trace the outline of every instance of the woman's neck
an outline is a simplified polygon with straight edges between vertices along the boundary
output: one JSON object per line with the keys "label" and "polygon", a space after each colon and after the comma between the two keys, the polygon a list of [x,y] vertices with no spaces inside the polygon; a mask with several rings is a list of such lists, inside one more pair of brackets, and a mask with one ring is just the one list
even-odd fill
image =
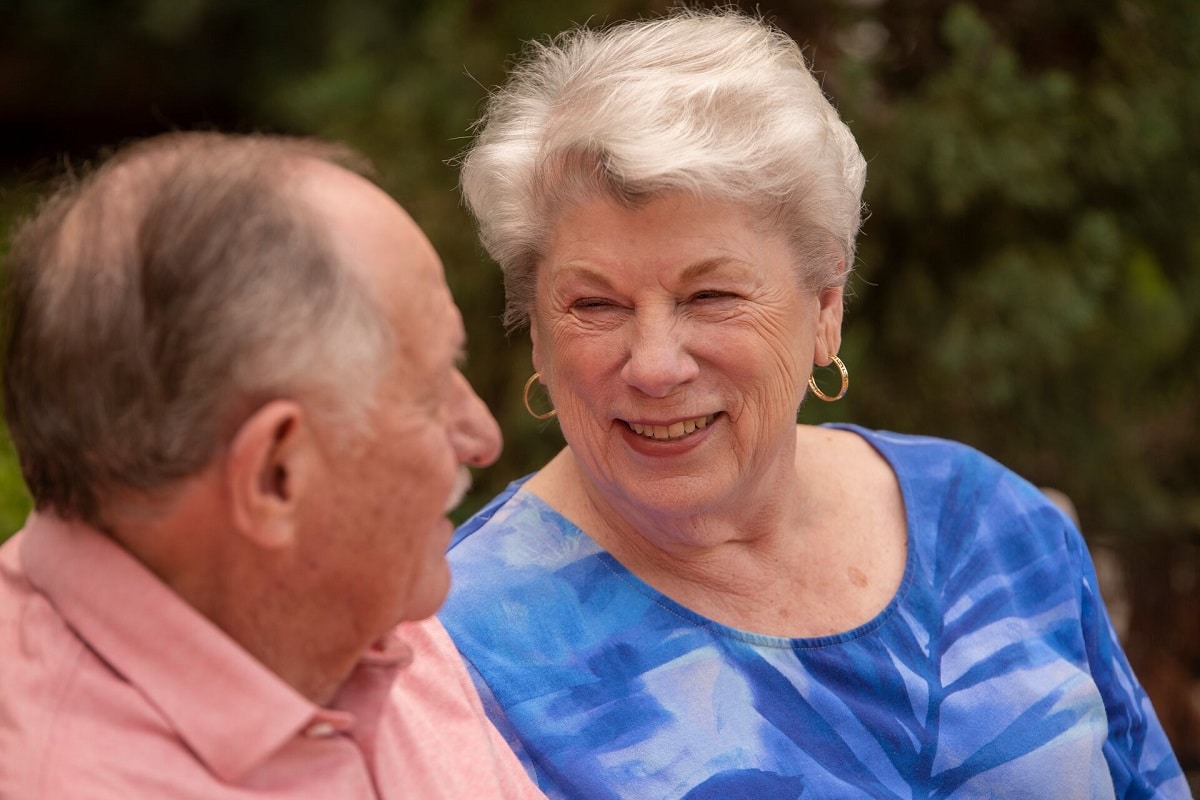
{"label": "woman's neck", "polygon": [[[588,479],[568,449],[562,452],[525,486],[573,522],[637,577],[691,610],[730,627],[770,635],[798,638],[842,632],[867,621],[890,602],[903,571],[905,533],[902,505],[891,471],[856,434],[819,430],[798,432],[798,439],[818,448],[821,458],[810,456],[808,447],[799,444],[792,468],[769,485],[747,488],[730,508],[713,507],[690,515],[671,515],[614,501]],[[874,460],[880,485],[878,499],[891,508],[887,514],[863,516],[848,494],[857,485],[853,476]],[[849,459],[837,457],[847,445],[851,455]]]}
{"label": "woman's neck", "polygon": [[795,571],[791,565],[803,547],[805,514],[794,471],[776,479],[771,486],[748,487],[726,506],[712,506],[691,514],[665,513],[655,508],[643,508],[611,497],[586,477],[569,449],[563,451],[527,483],[525,487],[567,517],[635,575],[681,604],[727,624],[740,621],[739,609],[760,608],[764,590],[791,581]]}

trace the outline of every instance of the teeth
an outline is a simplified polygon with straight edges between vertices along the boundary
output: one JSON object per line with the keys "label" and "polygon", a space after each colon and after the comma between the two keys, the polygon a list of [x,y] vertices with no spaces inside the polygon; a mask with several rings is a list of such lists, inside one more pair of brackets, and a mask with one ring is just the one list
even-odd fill
{"label": "teeth", "polygon": [[645,425],[637,423],[628,423],[631,429],[636,433],[650,439],[659,440],[669,440],[678,439],[704,428],[714,420],[715,415],[707,415],[707,416],[674,423],[668,426],[658,425]]}

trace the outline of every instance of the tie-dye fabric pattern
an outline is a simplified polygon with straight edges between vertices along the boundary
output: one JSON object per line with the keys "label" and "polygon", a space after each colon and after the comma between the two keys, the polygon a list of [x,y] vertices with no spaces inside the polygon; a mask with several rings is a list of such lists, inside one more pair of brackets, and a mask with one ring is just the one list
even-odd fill
{"label": "tie-dye fabric pattern", "polygon": [[786,640],[738,631],[694,614],[632,575],[580,530],[516,482],[457,532],[450,554],[455,583],[441,617],[474,672],[489,712],[550,797],[631,800],[767,798],[1189,797],[1190,793],[1149,701],[1126,662],[1104,610],[1085,545],[1075,528],[1036,488],[973,449],[941,440],[875,432],[845,425],[866,438],[890,461],[900,481],[908,515],[908,558],[902,585],[887,608],[867,624],[837,636]]}

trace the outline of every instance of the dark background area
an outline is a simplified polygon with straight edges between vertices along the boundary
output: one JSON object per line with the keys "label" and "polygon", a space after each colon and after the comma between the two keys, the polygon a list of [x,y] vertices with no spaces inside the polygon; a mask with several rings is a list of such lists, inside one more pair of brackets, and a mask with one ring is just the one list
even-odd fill
{"label": "dark background area", "polygon": [[[950,437],[976,445],[1042,486],[1055,486],[1072,498],[1100,569],[1106,596],[1132,659],[1185,766],[1200,771],[1200,245],[1200,5],[1193,0],[975,0],[773,0],[752,5],[799,40],[869,159],[866,223],[840,352],[851,372],[851,392],[841,403],[806,405],[801,421],[848,420],[880,428]],[[0,0],[0,229],[7,231],[56,175],[85,168],[124,140],[174,129],[210,128],[307,134],[346,140],[377,162],[381,183],[406,206],[437,247],[468,325],[471,357],[466,371],[505,429],[503,461],[480,475],[469,505],[474,509],[511,479],[535,469],[562,445],[556,427],[527,417],[519,396],[530,367],[526,336],[506,340],[498,320],[503,303],[499,272],[481,251],[458,197],[453,159],[466,145],[488,87],[497,86],[522,43],[589,19],[597,24],[664,10],[667,2],[416,0]],[[19,528],[30,505],[9,446],[0,430],[0,540]]]}

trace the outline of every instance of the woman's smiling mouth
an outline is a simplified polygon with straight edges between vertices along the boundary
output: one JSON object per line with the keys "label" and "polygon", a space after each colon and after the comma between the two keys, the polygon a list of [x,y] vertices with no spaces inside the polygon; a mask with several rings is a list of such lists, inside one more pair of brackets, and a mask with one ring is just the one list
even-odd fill
{"label": "woman's smiling mouth", "polygon": [[705,416],[685,420],[666,425],[643,424],[634,422],[626,422],[629,428],[635,433],[645,438],[660,441],[668,441],[680,439],[691,434],[697,430],[705,428],[714,421],[716,414],[710,414]]}

